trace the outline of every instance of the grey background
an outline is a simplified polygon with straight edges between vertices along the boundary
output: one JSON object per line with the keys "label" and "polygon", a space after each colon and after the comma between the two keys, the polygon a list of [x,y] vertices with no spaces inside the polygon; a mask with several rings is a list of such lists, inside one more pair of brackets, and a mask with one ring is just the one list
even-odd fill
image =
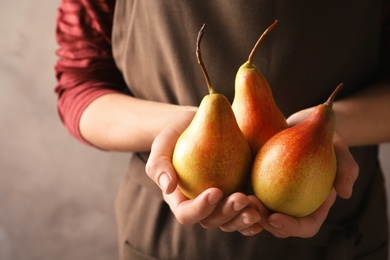
{"label": "grey background", "polygon": [[[55,85],[54,70],[56,44],[54,36],[54,26],[58,0],[26,0],[10,1],[0,0],[0,110],[0,260],[48,260],[87,259],[104,260],[117,258],[116,231],[113,203],[118,186],[126,170],[129,154],[102,152],[80,144],[70,136],[60,122],[56,110],[56,98],[53,91]],[[390,144],[386,144],[381,147],[381,160],[387,176],[390,174]],[[390,187],[389,177],[385,177]]]}

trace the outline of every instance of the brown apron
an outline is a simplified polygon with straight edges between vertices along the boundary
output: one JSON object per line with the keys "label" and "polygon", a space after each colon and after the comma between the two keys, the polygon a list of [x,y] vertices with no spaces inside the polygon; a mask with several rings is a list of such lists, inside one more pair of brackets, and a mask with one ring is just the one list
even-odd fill
{"label": "brown apron", "polygon": [[[115,13],[113,36],[114,57],[125,78],[131,94],[139,98],[183,105],[198,105],[207,91],[203,77],[196,61],[195,43],[198,30],[204,22],[208,23],[202,46],[203,58],[215,88],[232,100],[234,93],[234,77],[238,68],[246,59],[255,42],[264,29],[276,19],[280,20],[278,27],[264,40],[254,61],[269,81],[278,105],[287,116],[301,109],[322,103],[338,83],[344,82],[345,86],[339,97],[349,95],[361,89],[369,82],[375,79],[380,64],[379,45],[379,29],[381,5],[380,0],[344,1],[291,1],[251,0],[245,1],[223,0],[176,1],[118,0]],[[161,192],[144,172],[148,154],[134,154],[129,165],[129,171],[119,191],[116,203],[121,259],[338,259],[387,259],[388,229],[385,191],[383,178],[377,158],[377,146],[350,148],[360,167],[360,174],[354,188],[353,196],[350,200],[337,199],[320,231],[315,237],[308,239],[293,238],[279,239],[264,231],[255,237],[245,237],[237,232],[226,233],[219,230],[209,231],[197,225],[191,227],[180,225],[162,199]]]}

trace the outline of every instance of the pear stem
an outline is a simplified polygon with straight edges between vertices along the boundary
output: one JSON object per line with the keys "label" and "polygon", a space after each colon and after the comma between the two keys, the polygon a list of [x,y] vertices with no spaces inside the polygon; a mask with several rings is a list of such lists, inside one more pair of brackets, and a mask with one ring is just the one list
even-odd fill
{"label": "pear stem", "polygon": [[262,34],[256,43],[251,52],[248,58],[248,62],[251,64],[253,64],[254,57],[257,49],[259,45],[262,40],[268,33],[270,31],[277,25],[278,21],[279,20],[275,20],[275,22],[268,27]]}
{"label": "pear stem", "polygon": [[340,83],[332,93],[329,97],[327,101],[324,103],[325,105],[330,107],[331,108],[332,108],[333,102],[337,94],[343,86],[343,83]]}
{"label": "pear stem", "polygon": [[210,94],[214,94],[216,93],[213,87],[212,86],[211,81],[208,74],[202,59],[200,45],[200,43],[202,39],[206,25],[207,24],[203,24],[198,34],[196,45],[196,54],[198,62],[201,68],[206,81],[209,93]]}

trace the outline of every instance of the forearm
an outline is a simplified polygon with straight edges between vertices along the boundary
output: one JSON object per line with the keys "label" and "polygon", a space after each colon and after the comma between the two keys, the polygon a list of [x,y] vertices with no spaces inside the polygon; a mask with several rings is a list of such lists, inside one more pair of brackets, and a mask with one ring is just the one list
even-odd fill
{"label": "forearm", "polygon": [[174,105],[144,100],[139,99],[119,93],[104,95],[93,101],[84,111],[81,117],[79,124],[81,134],[85,140],[95,146],[105,150],[122,151],[150,151],[151,144],[158,133],[166,126],[171,125],[177,128],[181,128],[186,126],[195,114],[196,107]]}
{"label": "forearm", "polygon": [[390,141],[390,85],[386,84],[378,84],[348,98],[334,102],[334,108],[336,115],[336,129],[343,138],[345,139],[349,146],[356,146],[378,144]]}

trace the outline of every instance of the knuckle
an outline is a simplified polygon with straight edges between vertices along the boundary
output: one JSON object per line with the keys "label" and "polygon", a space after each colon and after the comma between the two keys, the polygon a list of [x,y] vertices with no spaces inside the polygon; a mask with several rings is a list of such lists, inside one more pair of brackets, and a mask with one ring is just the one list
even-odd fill
{"label": "knuckle", "polygon": [[355,161],[356,162],[352,165],[351,166],[351,170],[357,178],[358,175],[360,170],[360,168],[359,164]]}
{"label": "knuckle", "polygon": [[148,175],[153,171],[154,165],[155,163],[150,159],[152,158],[149,158],[145,166],[145,170]]}
{"label": "knuckle", "polygon": [[155,177],[159,175],[159,171],[160,167],[159,163],[152,161],[148,161],[145,168],[146,170],[146,174],[153,179],[156,179],[153,177]]}
{"label": "knuckle", "polygon": [[304,233],[303,233],[301,237],[304,238],[310,238],[316,235],[319,231],[319,227],[315,226],[317,227],[312,228],[308,230]]}
{"label": "knuckle", "polygon": [[176,215],[177,222],[178,221],[181,225],[190,226],[194,224],[191,220],[186,217],[180,214]]}
{"label": "knuckle", "polygon": [[175,212],[174,213],[174,214],[176,218],[176,219],[180,224],[185,225],[187,224],[186,217],[185,219],[182,215]]}
{"label": "knuckle", "polygon": [[171,207],[172,212],[174,215],[177,221],[182,225],[187,226],[191,226],[197,222],[198,221],[194,221],[194,219],[193,215],[187,213],[190,211],[187,209],[185,209],[179,206],[176,207]]}

